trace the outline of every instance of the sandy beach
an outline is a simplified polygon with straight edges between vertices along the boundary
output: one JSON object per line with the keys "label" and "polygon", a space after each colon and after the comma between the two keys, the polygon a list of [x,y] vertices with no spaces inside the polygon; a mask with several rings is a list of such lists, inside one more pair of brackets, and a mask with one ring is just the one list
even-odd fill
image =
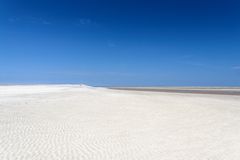
{"label": "sandy beach", "polygon": [[116,90],[104,88],[98,88],[81,85],[18,85],[14,86],[0,86],[0,159],[3,160],[240,160],[240,96],[236,95],[212,94],[196,94],[186,93]]}

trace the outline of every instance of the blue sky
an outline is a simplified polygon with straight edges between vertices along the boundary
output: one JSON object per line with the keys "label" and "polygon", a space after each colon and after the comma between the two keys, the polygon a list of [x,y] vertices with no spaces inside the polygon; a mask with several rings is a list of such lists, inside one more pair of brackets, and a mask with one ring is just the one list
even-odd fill
{"label": "blue sky", "polygon": [[4,84],[25,83],[84,83],[97,86],[212,86],[240,86],[240,2],[236,0],[171,0],[167,1],[145,0],[57,0],[0,0],[0,83]]}

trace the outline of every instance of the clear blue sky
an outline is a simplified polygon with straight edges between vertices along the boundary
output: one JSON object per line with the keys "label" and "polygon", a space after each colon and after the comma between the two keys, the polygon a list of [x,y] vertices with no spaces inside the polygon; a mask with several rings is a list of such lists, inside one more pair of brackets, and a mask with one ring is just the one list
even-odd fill
{"label": "clear blue sky", "polygon": [[240,1],[236,0],[112,0],[0,0],[0,83],[85,83],[90,85],[105,86],[156,86],[160,85],[171,86],[240,86]]}

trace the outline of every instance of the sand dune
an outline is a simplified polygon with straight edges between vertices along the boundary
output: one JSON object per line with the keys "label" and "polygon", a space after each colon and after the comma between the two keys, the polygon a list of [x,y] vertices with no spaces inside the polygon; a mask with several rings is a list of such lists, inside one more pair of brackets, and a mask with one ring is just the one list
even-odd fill
{"label": "sand dune", "polygon": [[28,86],[0,86],[0,160],[142,160],[236,160],[240,160],[240,96],[218,95],[208,95],[176,93],[122,91],[78,85],[30,85]]}

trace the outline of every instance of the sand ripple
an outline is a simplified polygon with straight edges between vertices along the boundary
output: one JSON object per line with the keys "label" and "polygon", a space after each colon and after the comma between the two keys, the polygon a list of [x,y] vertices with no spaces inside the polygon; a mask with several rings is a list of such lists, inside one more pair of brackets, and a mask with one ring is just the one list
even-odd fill
{"label": "sand ripple", "polygon": [[125,91],[115,91],[101,88],[99,89],[93,87],[65,85],[66,86],[39,86],[35,88],[31,86],[7,86],[8,88],[0,88],[0,160],[116,160],[157,160],[161,159],[168,160],[198,160],[211,160],[240,160],[240,101],[239,97],[223,96],[192,95],[155,93],[136,93]]}

